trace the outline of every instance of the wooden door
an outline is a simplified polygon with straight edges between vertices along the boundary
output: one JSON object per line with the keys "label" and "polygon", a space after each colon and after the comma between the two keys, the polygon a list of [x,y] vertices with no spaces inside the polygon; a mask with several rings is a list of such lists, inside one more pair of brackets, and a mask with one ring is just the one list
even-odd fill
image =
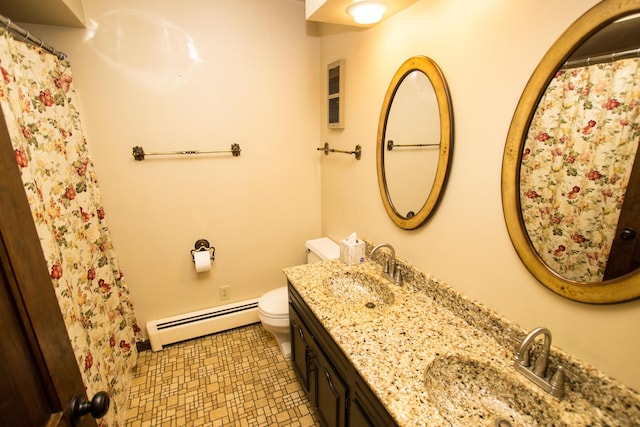
{"label": "wooden door", "polygon": [[[70,400],[78,393],[85,397],[85,389],[67,333],[40,244],[4,120],[0,114],[0,337],[0,424],[8,426],[72,426]],[[95,420],[85,415],[75,426],[96,426]]]}
{"label": "wooden door", "polygon": [[640,267],[640,153],[640,149],[637,149],[633,170],[632,170],[619,219],[615,237],[613,242],[604,276],[604,280],[610,280],[624,275],[634,271]]}

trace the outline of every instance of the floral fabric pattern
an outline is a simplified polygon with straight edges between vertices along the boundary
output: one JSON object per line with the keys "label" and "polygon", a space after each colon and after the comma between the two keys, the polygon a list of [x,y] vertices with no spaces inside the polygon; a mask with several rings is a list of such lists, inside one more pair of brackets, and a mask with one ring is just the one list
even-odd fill
{"label": "floral fabric pattern", "polygon": [[128,290],[114,253],[95,174],[81,126],[70,65],[36,47],[15,41],[9,34],[0,32],[0,106],[7,124],[27,196],[57,297],[88,396],[103,390],[111,395],[111,407],[107,415],[98,421],[100,426],[122,426],[127,405],[131,372],[137,357],[135,344],[140,336]]}
{"label": "floral fabric pattern", "polygon": [[563,277],[580,282],[598,282],[603,278],[640,138],[640,59],[632,58],[613,62],[559,71],[549,85],[537,108],[524,146],[520,175],[520,196],[524,223],[530,240],[545,263]]}

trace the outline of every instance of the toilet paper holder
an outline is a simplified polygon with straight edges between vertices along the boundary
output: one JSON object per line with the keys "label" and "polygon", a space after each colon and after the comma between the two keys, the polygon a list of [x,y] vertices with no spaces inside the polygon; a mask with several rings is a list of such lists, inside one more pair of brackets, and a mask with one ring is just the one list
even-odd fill
{"label": "toilet paper holder", "polygon": [[195,248],[190,251],[191,253],[193,262],[195,262],[195,260],[194,256],[195,252],[208,251],[210,255],[210,259],[213,261],[215,258],[215,247],[211,246],[210,245],[209,241],[205,239],[200,239],[195,242],[194,246]]}

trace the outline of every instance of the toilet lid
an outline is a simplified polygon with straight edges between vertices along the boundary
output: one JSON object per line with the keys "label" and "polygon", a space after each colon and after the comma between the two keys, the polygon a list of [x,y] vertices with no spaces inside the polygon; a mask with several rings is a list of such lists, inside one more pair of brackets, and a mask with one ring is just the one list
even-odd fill
{"label": "toilet lid", "polygon": [[286,286],[284,286],[265,293],[259,300],[258,305],[260,311],[270,317],[288,317],[288,290]]}

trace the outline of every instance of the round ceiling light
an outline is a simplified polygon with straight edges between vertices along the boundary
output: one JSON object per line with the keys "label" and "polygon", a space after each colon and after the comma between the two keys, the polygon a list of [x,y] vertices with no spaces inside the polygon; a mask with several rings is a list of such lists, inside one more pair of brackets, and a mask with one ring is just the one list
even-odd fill
{"label": "round ceiling light", "polygon": [[361,0],[353,3],[346,8],[346,12],[352,16],[353,16],[355,22],[359,24],[372,24],[381,20],[384,14],[389,8],[389,3],[381,0]]}

